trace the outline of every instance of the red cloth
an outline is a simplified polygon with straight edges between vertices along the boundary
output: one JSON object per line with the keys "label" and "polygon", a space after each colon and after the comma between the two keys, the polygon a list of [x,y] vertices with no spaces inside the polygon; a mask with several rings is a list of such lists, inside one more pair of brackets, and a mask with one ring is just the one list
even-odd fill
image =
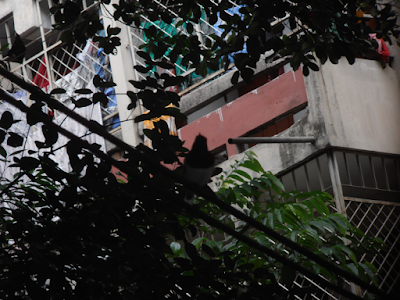
{"label": "red cloth", "polygon": [[390,53],[388,47],[387,48],[386,44],[383,39],[380,39],[382,48],[380,52],[379,53],[380,56],[383,61],[387,62],[389,59]]}
{"label": "red cloth", "polygon": [[34,77],[32,81],[32,82],[40,88],[46,88],[49,84],[47,72],[45,57],[44,56],[41,64],[37,73]]}

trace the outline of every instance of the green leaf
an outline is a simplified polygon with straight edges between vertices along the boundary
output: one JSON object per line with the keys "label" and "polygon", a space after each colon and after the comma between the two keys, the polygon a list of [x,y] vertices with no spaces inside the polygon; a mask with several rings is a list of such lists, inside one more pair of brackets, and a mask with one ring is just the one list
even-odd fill
{"label": "green leaf", "polygon": [[283,210],[281,209],[275,209],[274,212],[275,215],[277,220],[282,224],[284,223],[283,214]]}
{"label": "green leaf", "polygon": [[[265,176],[269,178],[277,187],[279,187],[280,190],[285,191],[285,189],[283,185],[279,179],[274,175],[270,172],[266,172],[268,173],[265,173]],[[277,193],[280,194],[280,193],[281,192]]]}
{"label": "green leaf", "polygon": [[355,266],[352,262],[351,264],[347,264],[346,266],[353,274],[357,276],[359,273],[357,268],[356,265]]}
{"label": "green leaf", "polygon": [[10,44],[6,43],[5,44],[1,46],[0,51],[1,52],[5,51],[8,47],[9,45]]}
{"label": "green leaf", "polygon": [[233,174],[232,174],[228,177],[231,178],[232,178],[240,182],[244,183],[245,181],[243,178],[237,175]]}
{"label": "green leaf", "polygon": [[325,228],[323,222],[322,224],[320,220],[313,220],[315,221],[311,221],[309,224],[315,227],[320,230],[324,235],[325,232]]}
{"label": "green leaf", "polygon": [[322,215],[324,215],[324,211],[320,204],[317,200],[318,199],[312,198],[309,199],[309,200],[315,209]]}
{"label": "green leaf", "polygon": [[309,226],[307,225],[304,226],[305,229],[304,234],[305,234],[311,237],[314,241],[320,245],[323,245],[323,243],[318,233]]}
{"label": "green leaf", "polygon": [[253,179],[251,177],[251,176],[242,170],[234,170],[233,173],[236,173],[244,177],[249,180]]}
{"label": "green leaf", "polygon": [[345,234],[348,229],[348,224],[349,226],[348,220],[343,216],[339,214],[335,213],[330,216],[330,219],[334,221],[338,226],[339,230],[343,233],[341,234]]}
{"label": "green leaf", "polygon": [[374,265],[368,262],[363,262],[365,263],[359,263],[359,267],[360,265],[361,267],[373,282],[376,285],[378,285],[376,274],[376,269]]}
{"label": "green leaf", "polygon": [[269,212],[267,216],[268,222],[268,226],[273,229],[275,228],[274,215],[273,213]]}
{"label": "green leaf", "polygon": [[201,237],[199,238],[197,238],[192,241],[192,243],[196,248],[197,249],[199,250],[201,245],[206,239]]}
{"label": "green leaf", "polygon": [[341,250],[346,254],[347,254],[352,261],[356,264],[358,263],[358,262],[355,255],[351,249],[346,246],[341,244],[337,244],[337,245],[332,246],[335,247]]}

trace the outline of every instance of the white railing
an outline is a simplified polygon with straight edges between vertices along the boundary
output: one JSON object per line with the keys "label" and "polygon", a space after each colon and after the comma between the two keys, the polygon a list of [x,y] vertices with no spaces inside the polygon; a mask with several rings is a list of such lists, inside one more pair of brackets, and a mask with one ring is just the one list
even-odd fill
{"label": "white railing", "polygon": [[[95,42],[87,41],[86,45],[73,44],[72,46],[68,46],[59,41],[57,37],[60,33],[53,31],[49,31],[42,26],[52,17],[48,9],[43,9],[43,4],[51,6],[51,1],[44,0],[35,3],[39,17],[39,37],[25,46],[29,57],[23,60],[22,64],[11,64],[11,71],[20,75],[25,80],[30,83],[38,86],[47,92],[51,92],[54,88],[62,88],[68,92],[64,94],[55,95],[58,99],[68,105],[72,104],[71,98],[77,99],[82,96],[89,96],[87,95],[79,95],[74,92],[76,89],[88,88],[94,92],[101,91],[106,93],[108,100],[108,105],[101,105],[101,109],[104,122],[112,128],[117,127],[109,123],[118,122],[117,103],[115,93],[112,89],[98,89],[94,87],[92,80],[96,74],[106,80],[112,80],[112,74],[108,58]],[[8,32],[7,29],[13,27],[8,24],[13,22],[12,17],[1,24],[3,29],[7,31],[7,37],[15,36],[15,32]],[[94,4],[94,0],[83,0],[83,7],[87,9]],[[0,82],[0,85],[12,92],[14,88],[10,86],[8,88]],[[6,41],[11,44],[11,37]],[[42,14],[47,11],[47,15]]]}

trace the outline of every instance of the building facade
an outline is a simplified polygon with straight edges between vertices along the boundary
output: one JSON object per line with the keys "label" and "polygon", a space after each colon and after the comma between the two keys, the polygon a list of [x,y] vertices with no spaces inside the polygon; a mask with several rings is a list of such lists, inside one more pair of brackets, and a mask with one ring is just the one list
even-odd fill
{"label": "building facade", "polygon": [[[201,78],[188,69],[176,64],[173,72],[186,78],[184,84],[176,89],[181,96],[181,110],[188,118],[186,123],[177,123],[177,134],[189,147],[198,133],[207,137],[209,149],[218,157],[221,167],[227,168],[247,150],[256,153],[263,167],[277,175],[288,190],[312,191],[321,190],[331,193],[335,199],[333,209],[348,217],[351,222],[366,233],[383,239],[388,246],[388,250],[371,257],[367,254],[361,259],[371,262],[377,267],[382,289],[389,292],[400,292],[400,140],[398,132],[400,125],[400,90],[399,86],[400,54],[396,46],[389,47],[393,62],[384,69],[378,61],[358,58],[353,66],[342,58],[336,66],[328,62],[320,67],[320,71],[304,77],[301,70],[293,71],[287,58],[275,59],[273,53],[266,53],[257,65],[252,84],[247,84],[241,80],[235,85],[231,84],[232,70],[220,70]],[[143,75],[135,71],[132,66],[145,63],[136,53],[145,39],[140,30],[123,26],[120,35],[122,45],[116,55],[106,55],[92,40],[82,45],[75,44],[67,47],[61,43],[59,33],[51,29],[52,19],[50,12],[51,0],[3,0],[0,14],[0,45],[13,43],[18,33],[27,48],[22,63],[9,62],[12,71],[21,75],[26,80],[48,91],[58,88],[67,90],[67,95],[58,99],[69,105],[76,89],[90,89],[95,92],[92,80],[96,74],[105,79],[110,78],[117,84],[115,88],[104,90],[109,100],[107,104],[97,105],[97,110],[86,111],[88,118],[97,113],[97,120],[108,126],[109,131],[133,146],[143,142],[143,124],[135,124],[133,118],[145,110],[140,105],[133,111],[126,110],[130,100],[125,91],[134,89],[127,81],[131,79],[139,80]],[[269,143],[229,144],[228,139],[243,137],[312,137],[316,140],[311,143]],[[201,40],[209,38],[209,33],[217,33],[218,29],[203,19],[198,26]],[[122,154],[114,145],[104,141],[105,150],[117,158],[122,158]],[[1,87],[14,94],[24,92],[2,79]],[[92,0],[83,0],[84,9],[102,11]],[[328,291],[321,290],[319,298],[340,298]],[[104,26],[121,26],[108,18],[103,18]],[[148,23],[166,30],[150,20],[143,20],[143,24]],[[174,34],[172,29],[164,34]],[[273,21],[278,24],[286,20]]]}

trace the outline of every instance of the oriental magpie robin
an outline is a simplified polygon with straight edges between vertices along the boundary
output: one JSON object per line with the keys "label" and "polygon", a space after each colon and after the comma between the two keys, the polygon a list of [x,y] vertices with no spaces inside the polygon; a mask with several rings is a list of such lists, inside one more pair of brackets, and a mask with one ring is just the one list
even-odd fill
{"label": "oriental magpie robin", "polygon": [[[194,142],[191,150],[187,155],[184,162],[183,171],[184,176],[190,181],[197,184],[201,187],[205,186],[209,181],[213,173],[214,169],[214,161],[215,163],[214,155],[208,150],[207,145],[207,139],[203,136],[199,134],[196,138]],[[194,196],[192,192],[187,191],[185,197],[185,201],[191,204]]]}

